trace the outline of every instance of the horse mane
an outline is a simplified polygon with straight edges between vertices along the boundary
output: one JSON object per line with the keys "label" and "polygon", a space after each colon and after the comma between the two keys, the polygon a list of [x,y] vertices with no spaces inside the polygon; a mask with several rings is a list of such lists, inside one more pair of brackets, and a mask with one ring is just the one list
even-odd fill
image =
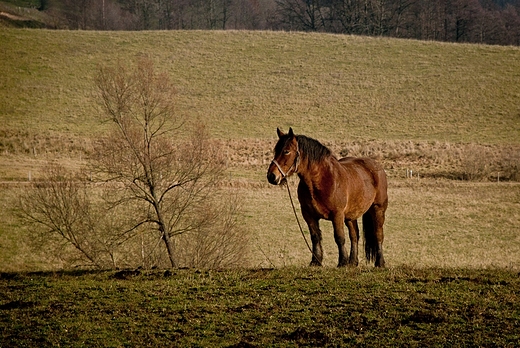
{"label": "horse mane", "polygon": [[331,150],[322,144],[318,141],[312,138],[308,137],[304,135],[296,135],[296,137],[301,154],[306,157],[311,162],[316,162],[328,157],[333,156]]}

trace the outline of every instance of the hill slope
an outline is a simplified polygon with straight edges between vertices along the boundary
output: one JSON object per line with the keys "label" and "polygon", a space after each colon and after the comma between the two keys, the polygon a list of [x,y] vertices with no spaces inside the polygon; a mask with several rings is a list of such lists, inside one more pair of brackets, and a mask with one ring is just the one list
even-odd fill
{"label": "hill slope", "polygon": [[39,132],[66,132],[88,137],[102,130],[91,106],[95,103],[90,97],[93,90],[92,78],[99,64],[109,64],[118,59],[131,63],[139,54],[151,55],[159,68],[169,71],[178,88],[178,112],[190,118],[199,118],[207,122],[215,136],[225,138],[272,138],[275,127],[295,126],[300,133],[308,133],[325,140],[378,139],[415,139],[460,142],[501,143],[517,143],[520,136],[520,110],[517,102],[520,95],[520,48],[450,44],[319,34],[309,34],[274,32],[191,31],[155,32],[103,32],[2,30],[0,59],[3,63],[0,90],[0,120],[3,130],[29,130]]}
{"label": "hill slope", "polygon": [[[309,262],[284,192],[266,186],[265,172],[276,137],[275,128],[293,126],[296,132],[314,137],[333,147],[334,152],[382,157],[390,179],[391,203],[389,207],[385,246],[392,264],[480,267],[518,267],[518,231],[520,186],[513,183],[496,184],[498,172],[491,174],[492,182],[482,184],[425,180],[404,180],[405,170],[410,168],[424,176],[461,178],[454,166],[466,165],[472,170],[477,158],[488,171],[490,162],[509,163],[518,179],[520,136],[520,48],[460,45],[336,35],[271,32],[196,31],[148,32],[91,32],[7,29],[0,31],[2,71],[0,75],[0,181],[26,181],[29,176],[38,179],[37,170],[49,160],[65,161],[70,167],[83,164],[92,141],[106,132],[106,125],[100,124],[93,97],[93,78],[99,64],[113,64],[117,59],[131,64],[136,57],[146,54],[153,58],[158,68],[170,73],[178,89],[177,111],[188,119],[201,119],[224,145],[228,155],[230,185],[237,187],[246,197],[243,219],[244,227],[253,237],[252,265],[303,265]],[[23,232],[14,214],[6,215],[0,225],[0,244],[4,270],[56,268],[20,243]],[[10,212],[19,193],[12,184],[1,184],[0,211]],[[324,224],[325,234],[328,266],[335,264],[336,252],[329,224]],[[504,170],[499,166],[500,176],[504,180]],[[273,219],[273,211],[279,213],[279,219]]]}

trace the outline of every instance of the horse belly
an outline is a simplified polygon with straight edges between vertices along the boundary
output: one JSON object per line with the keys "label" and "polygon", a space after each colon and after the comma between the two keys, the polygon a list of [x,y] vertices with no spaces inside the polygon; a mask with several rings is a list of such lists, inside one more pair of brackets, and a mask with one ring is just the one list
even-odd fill
{"label": "horse belly", "polygon": [[346,209],[344,213],[345,219],[350,220],[356,220],[360,218],[370,207],[370,206],[366,207],[360,207],[356,209],[348,208]]}
{"label": "horse belly", "polygon": [[373,188],[365,187],[365,189],[359,191],[354,194],[347,194],[347,203],[344,212],[345,218],[348,220],[357,220],[373,205],[376,194],[375,190]]}

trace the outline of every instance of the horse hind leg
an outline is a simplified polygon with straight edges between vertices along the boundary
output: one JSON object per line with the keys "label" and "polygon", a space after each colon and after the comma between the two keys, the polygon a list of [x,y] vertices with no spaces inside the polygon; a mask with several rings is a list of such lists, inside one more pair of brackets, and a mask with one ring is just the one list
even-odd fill
{"label": "horse hind leg", "polygon": [[351,245],[349,260],[348,264],[353,267],[357,267],[358,265],[358,249],[359,233],[359,229],[358,225],[357,220],[345,220],[345,224],[349,230],[349,234]]}
{"label": "horse hind leg", "polygon": [[385,261],[383,255],[383,250],[382,246],[384,238],[383,229],[385,208],[376,205],[373,205],[363,216],[363,228],[365,240],[365,253],[368,261],[375,261],[375,267],[385,267]]}
{"label": "horse hind leg", "polygon": [[345,243],[346,239],[345,235],[344,220],[344,214],[337,214],[332,220],[334,231],[334,238],[338,248],[338,267],[342,267],[347,266],[348,262],[347,253],[346,254]]}

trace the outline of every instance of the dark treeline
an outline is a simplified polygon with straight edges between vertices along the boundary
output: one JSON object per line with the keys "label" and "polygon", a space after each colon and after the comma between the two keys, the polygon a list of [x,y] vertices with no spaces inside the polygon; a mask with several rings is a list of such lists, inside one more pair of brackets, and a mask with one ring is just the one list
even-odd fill
{"label": "dark treeline", "polygon": [[465,42],[510,45],[520,45],[520,0],[249,0],[53,0],[41,1],[40,9],[55,17],[57,27],[90,30],[123,30],[228,29],[273,30],[311,31],[406,38],[455,42]]}

